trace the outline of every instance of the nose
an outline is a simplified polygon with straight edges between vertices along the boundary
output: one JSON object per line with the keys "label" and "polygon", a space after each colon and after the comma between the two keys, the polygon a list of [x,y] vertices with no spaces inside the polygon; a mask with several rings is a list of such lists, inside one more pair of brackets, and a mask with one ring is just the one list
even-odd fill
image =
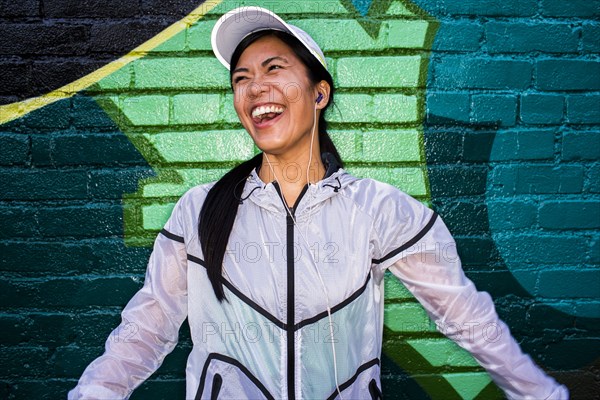
{"label": "nose", "polygon": [[248,86],[247,93],[248,97],[252,100],[259,98],[263,90],[261,83],[260,84],[257,80],[253,80]]}
{"label": "nose", "polygon": [[253,81],[249,83],[247,91],[248,91],[248,95],[251,100],[255,100],[263,96],[267,93],[271,92],[272,88],[272,83],[269,82],[261,76],[258,76],[253,79]]}

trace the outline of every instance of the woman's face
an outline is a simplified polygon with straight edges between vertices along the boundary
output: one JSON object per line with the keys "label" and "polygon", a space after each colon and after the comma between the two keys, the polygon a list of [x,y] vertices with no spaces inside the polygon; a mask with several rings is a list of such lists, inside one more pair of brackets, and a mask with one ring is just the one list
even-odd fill
{"label": "woman's face", "polygon": [[267,153],[280,155],[291,154],[295,151],[302,151],[310,145],[311,132],[318,93],[316,85],[311,84],[306,67],[289,46],[275,36],[270,35],[258,39],[245,49],[241,55],[232,75],[232,82],[234,93],[234,107],[243,126],[252,137],[258,148]]}

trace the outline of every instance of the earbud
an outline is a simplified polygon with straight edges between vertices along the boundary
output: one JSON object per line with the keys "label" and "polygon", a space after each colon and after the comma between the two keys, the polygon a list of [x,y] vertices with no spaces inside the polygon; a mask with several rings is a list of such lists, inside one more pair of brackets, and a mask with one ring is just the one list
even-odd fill
{"label": "earbud", "polygon": [[317,105],[323,98],[323,94],[321,93],[320,92],[316,100]]}

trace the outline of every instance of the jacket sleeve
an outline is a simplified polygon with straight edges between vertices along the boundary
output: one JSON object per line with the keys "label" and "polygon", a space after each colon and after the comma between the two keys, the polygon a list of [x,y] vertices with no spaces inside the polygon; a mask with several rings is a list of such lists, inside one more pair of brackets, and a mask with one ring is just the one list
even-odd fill
{"label": "jacket sleeve", "polygon": [[375,225],[380,239],[377,248],[379,257],[376,261],[376,267],[382,270],[388,268],[398,278],[423,306],[440,331],[472,354],[479,364],[485,368],[493,380],[504,392],[509,399],[569,399],[568,390],[543,372],[528,355],[524,354],[510,332],[508,327],[497,315],[492,299],[488,293],[477,291],[472,281],[465,276],[456,249],[455,242],[444,223],[435,213],[407,195],[401,194],[386,212],[387,218],[378,220]]}
{"label": "jacket sleeve", "polygon": [[179,328],[187,315],[187,305],[186,252],[183,240],[183,234],[177,211],[178,203],[171,217],[155,241],[148,265],[143,286],[128,303],[122,312],[122,322],[110,335],[105,344],[105,352],[86,368],[74,389],[69,392],[68,399],[124,399],[129,397],[132,391],[153,373],[177,344]]}

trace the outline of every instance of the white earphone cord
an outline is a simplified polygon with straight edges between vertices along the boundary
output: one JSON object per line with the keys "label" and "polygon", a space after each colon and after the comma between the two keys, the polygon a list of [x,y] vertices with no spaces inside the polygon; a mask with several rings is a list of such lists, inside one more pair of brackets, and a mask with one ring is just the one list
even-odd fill
{"label": "white earphone cord", "polygon": [[[338,379],[337,361],[334,336],[333,327],[333,322],[331,314],[331,309],[327,290],[315,259],[310,249],[310,244],[306,238],[308,235],[308,230],[312,216],[312,208],[310,202],[308,207],[309,211],[309,218],[307,222],[305,235],[303,235],[300,228],[297,223],[295,218],[288,206],[284,198],[283,201],[284,205],[294,224],[298,230],[298,232],[308,247],[310,255],[312,260],[325,296],[331,342],[332,352],[334,365],[334,378],[337,392],[341,400],[343,400],[339,386]],[[306,176],[307,176],[307,184],[310,188],[310,181],[309,172],[312,160],[312,154],[316,124],[316,112],[317,108],[315,104],[313,119],[313,126],[311,136],[309,159]],[[268,157],[267,153],[264,153],[275,181],[279,184],[277,177]],[[311,200],[314,199],[314,193],[311,192]]]}

